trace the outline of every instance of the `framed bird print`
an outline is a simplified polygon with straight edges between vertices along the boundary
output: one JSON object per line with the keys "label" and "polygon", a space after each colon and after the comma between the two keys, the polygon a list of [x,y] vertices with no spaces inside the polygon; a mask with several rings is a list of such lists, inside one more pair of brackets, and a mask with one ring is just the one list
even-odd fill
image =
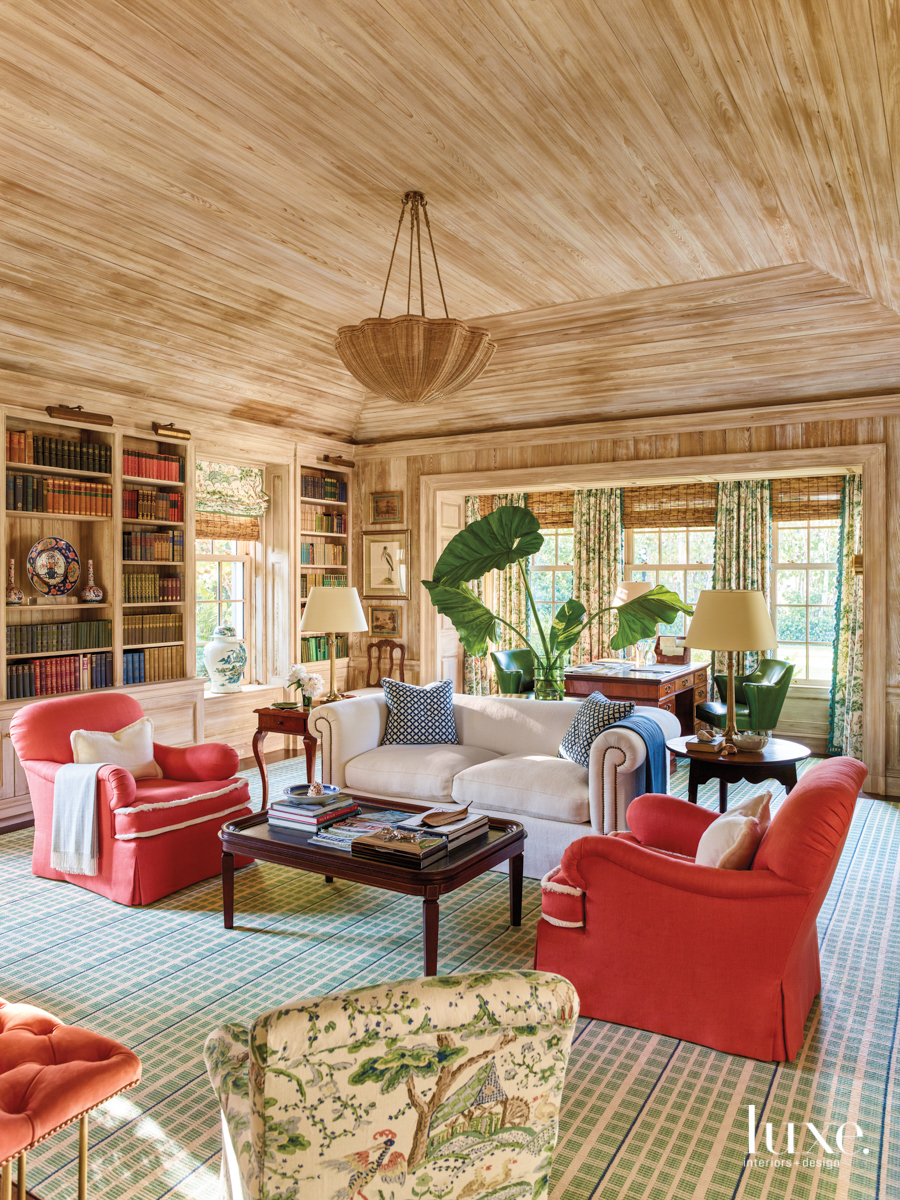
{"label": "framed bird print", "polygon": [[408,569],[410,542],[410,530],[363,533],[363,593],[366,598],[377,599],[397,598],[406,600],[409,596],[408,583]]}

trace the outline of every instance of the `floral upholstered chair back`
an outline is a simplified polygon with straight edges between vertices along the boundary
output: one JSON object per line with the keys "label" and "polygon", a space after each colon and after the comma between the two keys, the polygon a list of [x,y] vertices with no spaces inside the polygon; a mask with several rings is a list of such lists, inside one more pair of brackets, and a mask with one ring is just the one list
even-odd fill
{"label": "floral upholstered chair back", "polygon": [[573,986],[560,976],[526,970],[415,979],[296,1003],[264,1013],[250,1028],[230,1023],[209,1035],[205,1050],[206,1064],[223,1112],[223,1195],[257,1200],[469,1200],[491,1196],[501,1200],[527,1200],[547,1194],[564,1079],[579,1002]]}

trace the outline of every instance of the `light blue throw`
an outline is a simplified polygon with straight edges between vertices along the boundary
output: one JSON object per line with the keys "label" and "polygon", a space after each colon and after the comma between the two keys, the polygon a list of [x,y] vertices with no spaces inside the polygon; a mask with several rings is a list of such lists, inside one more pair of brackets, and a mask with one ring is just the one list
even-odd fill
{"label": "light blue throw", "polygon": [[99,837],[96,813],[97,775],[104,763],[77,764],[67,763],[61,766],[55,777],[50,860],[52,868],[67,874],[98,875]]}

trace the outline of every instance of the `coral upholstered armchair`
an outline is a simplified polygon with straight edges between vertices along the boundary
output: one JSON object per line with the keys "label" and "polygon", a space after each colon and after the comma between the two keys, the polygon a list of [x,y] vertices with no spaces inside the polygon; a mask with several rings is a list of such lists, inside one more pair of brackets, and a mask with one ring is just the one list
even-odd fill
{"label": "coral upholstered armchair", "polygon": [[239,763],[237,752],[227,745],[215,743],[178,748],[154,744],[154,758],[162,772],[162,778],[135,779],[130,772],[119,766],[102,766],[98,776],[99,871],[96,876],[62,873],[49,865],[55,776],[61,765],[74,761],[69,735],[78,728],[114,733],[144,716],[140,704],[127,694],[111,692],[38,702],[21,708],[10,725],[10,737],[28,779],[35,822],[32,874],[50,879],[67,880],[126,905],[145,905],[221,871],[221,848],[218,832],[226,818],[250,813],[247,780],[233,777]]}
{"label": "coral upholstered armchair", "polygon": [[653,1031],[729,1053],[763,1060],[792,1061],[803,1043],[805,1021],[821,984],[816,919],[837,867],[867,768],[851,758],[834,758],[810,768],[780,806],[762,840],[749,870],[725,870],[693,862],[699,838],[717,815],[667,795],[645,795],[634,800],[627,811],[631,834],[583,838],[569,845],[557,872],[547,877],[535,959],[537,970],[561,973],[575,984],[584,1016]]}

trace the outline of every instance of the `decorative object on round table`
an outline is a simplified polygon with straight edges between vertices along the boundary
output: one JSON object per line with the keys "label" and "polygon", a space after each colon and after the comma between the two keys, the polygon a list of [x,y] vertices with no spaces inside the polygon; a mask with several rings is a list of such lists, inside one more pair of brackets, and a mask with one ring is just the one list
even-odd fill
{"label": "decorative object on round table", "polygon": [[94,583],[93,562],[90,558],[87,563],[87,583],[81,594],[81,600],[85,603],[102,603],[104,596],[103,590]]}
{"label": "decorative object on round table", "polygon": [[30,581],[35,590],[46,596],[59,596],[66,595],[74,589],[80,576],[80,560],[75,548],[62,538],[47,537],[34,544],[28,554],[26,561],[26,570]]}
{"label": "decorative object on round table", "polygon": [[747,731],[737,731],[734,736],[734,744],[740,750],[750,752],[757,752],[762,750],[768,743],[770,739],[769,733],[765,731]]}
{"label": "decorative object on round table", "polygon": [[24,600],[24,594],[19,588],[15,586],[15,571],[14,560],[10,559],[8,563],[8,582],[6,590],[6,602],[7,606],[18,606],[23,604]]}
{"label": "decorative object on round table", "polygon": [[211,691],[215,694],[233,693],[241,690],[241,680],[247,660],[247,651],[241,639],[237,637],[234,627],[227,625],[220,625],[214,630],[213,637],[204,647],[204,661],[212,684]]}

